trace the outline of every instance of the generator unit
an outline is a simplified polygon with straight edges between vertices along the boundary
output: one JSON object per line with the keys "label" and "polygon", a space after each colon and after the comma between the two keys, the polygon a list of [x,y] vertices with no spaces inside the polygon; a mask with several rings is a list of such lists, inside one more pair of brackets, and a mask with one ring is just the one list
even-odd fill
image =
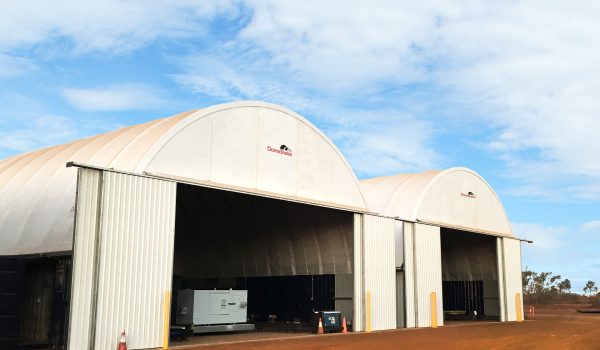
{"label": "generator unit", "polygon": [[177,298],[177,304],[176,323],[179,325],[190,326],[194,333],[220,332],[233,331],[254,330],[254,324],[247,324],[247,290],[194,290],[189,289],[178,291]]}

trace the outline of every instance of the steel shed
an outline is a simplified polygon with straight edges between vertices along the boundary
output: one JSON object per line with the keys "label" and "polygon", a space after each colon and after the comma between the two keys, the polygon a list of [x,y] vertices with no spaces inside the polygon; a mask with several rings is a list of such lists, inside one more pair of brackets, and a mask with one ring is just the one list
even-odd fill
{"label": "steel shed", "polygon": [[[400,271],[398,284],[405,287],[399,302],[399,310],[404,310],[404,319],[399,318],[398,325],[404,327],[431,327],[433,321],[442,326],[446,318],[460,312],[473,312],[475,317],[485,309],[485,316],[503,321],[522,321],[522,305],[520,240],[513,235],[508,218],[498,197],[488,183],[478,174],[468,168],[453,168],[442,171],[431,171],[415,174],[401,174],[370,179],[361,181],[361,187],[370,209],[387,216],[395,217],[404,223],[396,227],[396,267]],[[470,299],[465,302],[456,299]],[[436,317],[431,317],[434,309]]]}
{"label": "steel shed", "polygon": [[[69,349],[102,349],[115,347],[121,330],[126,329],[129,349],[168,347],[168,330],[174,314],[173,295],[181,288],[253,286],[303,286],[311,281],[311,300],[302,300],[295,313],[316,307],[336,309],[347,315],[354,331],[364,331],[444,325],[449,314],[459,312],[509,321],[522,318],[520,241],[514,236],[499,197],[482,177],[467,168],[380,177],[359,182],[342,154],[328,138],[305,118],[281,106],[255,101],[245,101],[219,105],[0,160],[0,272],[11,269],[15,284],[39,286],[52,279],[50,290],[25,290],[23,300],[3,299],[3,303],[30,305],[41,298],[46,315],[40,322],[46,331],[31,335],[28,340],[64,345],[61,335],[67,338]],[[61,295],[59,303],[39,295]],[[35,327],[19,321],[22,333]],[[272,294],[261,294],[261,302],[268,302]]]}
{"label": "steel shed", "polygon": [[[331,308],[342,309],[348,315],[355,331],[396,328],[396,313],[387,306],[395,303],[394,244],[394,219],[377,214],[370,214],[353,171],[335,145],[306,119],[280,106],[256,101],[244,101],[215,106],[16,156],[0,161],[0,255],[13,258],[62,257],[72,265],[64,297],[69,321],[65,329],[70,349],[101,349],[115,347],[121,330],[126,329],[130,349],[157,348],[168,345],[172,286],[176,273],[187,274],[188,279],[266,276],[295,276],[311,274],[334,276],[336,289]],[[207,268],[189,269],[191,256],[180,241],[183,237],[198,248],[198,255],[211,255],[211,248],[220,247],[223,257],[241,256],[238,264],[198,264]],[[235,206],[251,208],[267,219],[269,209],[276,217],[242,225],[231,223],[243,217],[243,211]],[[214,239],[200,242],[207,234],[233,241],[243,238],[245,243],[226,247]],[[197,231],[194,215],[211,221],[211,225]],[[248,238],[238,229],[242,226],[257,239]],[[287,228],[300,227],[302,222],[310,224],[295,233]],[[212,198],[213,204],[206,204],[206,198]]]}

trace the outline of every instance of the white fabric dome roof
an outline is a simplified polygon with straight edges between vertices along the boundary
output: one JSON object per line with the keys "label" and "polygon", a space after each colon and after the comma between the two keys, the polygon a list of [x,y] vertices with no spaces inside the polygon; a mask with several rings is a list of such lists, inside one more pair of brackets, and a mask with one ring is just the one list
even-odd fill
{"label": "white fabric dome roof", "polygon": [[70,161],[135,173],[148,173],[207,182],[216,187],[244,189],[253,192],[318,204],[364,211],[366,207],[356,178],[349,165],[334,144],[306,119],[280,106],[257,101],[244,101],[219,105],[142,124],[13,157],[0,161],[0,255],[14,255],[68,251],[72,250],[76,179],[77,169],[64,167]]}
{"label": "white fabric dome roof", "polygon": [[380,177],[361,181],[361,187],[370,210],[389,216],[396,217],[406,221],[428,223],[435,225],[502,236],[513,236],[509,221],[503,206],[495,192],[485,180],[475,172],[466,168],[457,167],[441,171],[434,170],[416,174],[402,174]]}

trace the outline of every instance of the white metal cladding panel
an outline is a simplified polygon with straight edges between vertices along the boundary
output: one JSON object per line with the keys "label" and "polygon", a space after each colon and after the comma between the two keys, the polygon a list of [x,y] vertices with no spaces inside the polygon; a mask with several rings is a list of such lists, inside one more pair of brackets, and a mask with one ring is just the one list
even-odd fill
{"label": "white metal cladding panel", "polygon": [[404,229],[402,221],[395,221],[394,226],[395,224],[395,266],[398,268],[402,267],[404,260],[404,247],[403,249],[404,244],[403,233]]}
{"label": "white metal cladding panel", "polygon": [[364,322],[363,295],[364,291],[363,268],[363,231],[362,226],[363,218],[363,214],[354,214],[354,290],[354,316],[353,331],[364,331]]}
{"label": "white metal cladding panel", "polygon": [[503,238],[504,265],[505,287],[506,292],[505,299],[507,321],[517,321],[517,315],[516,294],[520,294],[521,303],[520,307],[523,311],[521,266],[520,245],[520,241],[515,239]]}
{"label": "white metal cladding panel", "polygon": [[406,326],[408,328],[412,328],[416,326],[416,303],[415,294],[414,253],[413,249],[414,235],[414,223],[403,222],[404,230],[404,243],[403,247],[404,251],[404,268],[405,290],[404,296],[405,300]]}
{"label": "white metal cladding panel", "polygon": [[71,295],[70,316],[68,341],[69,349],[73,350],[88,349],[89,343],[93,284],[93,274],[95,257],[97,217],[98,211],[99,193],[100,171],[84,169],[79,169],[78,177],[76,217],[73,254],[72,289]]}
{"label": "white metal cladding panel", "polygon": [[176,183],[111,172],[104,172],[104,179],[100,236],[100,263],[98,281],[98,298],[96,322],[95,349],[116,349],[120,331],[126,330],[128,349],[161,348],[163,340],[164,294],[171,289],[174,234]]}
{"label": "white metal cladding panel", "polygon": [[396,329],[396,309],[394,306],[396,302],[396,297],[395,246],[395,232],[394,228],[395,220],[387,218],[369,215],[364,214],[364,261],[365,293],[370,291],[371,297],[371,329],[375,330]]}
{"label": "white metal cladding panel", "polygon": [[431,327],[431,293],[436,291],[437,303],[437,315],[438,325],[443,325],[442,279],[441,266],[441,252],[440,227],[420,224],[415,224],[414,238],[415,270],[417,309],[417,327]]}
{"label": "white metal cladding panel", "polygon": [[502,322],[506,321],[506,315],[505,294],[504,271],[504,258],[502,238],[498,237],[496,243],[497,253],[498,279],[499,297],[500,317],[500,321]]}

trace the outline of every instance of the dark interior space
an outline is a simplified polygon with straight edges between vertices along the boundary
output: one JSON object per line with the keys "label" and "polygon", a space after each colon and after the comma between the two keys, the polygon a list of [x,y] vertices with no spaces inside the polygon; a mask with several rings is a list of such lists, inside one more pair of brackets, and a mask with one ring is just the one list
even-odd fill
{"label": "dark interior space", "polygon": [[269,315],[276,315],[276,320],[282,322],[311,322],[314,311],[327,311],[334,310],[335,283],[334,275],[316,275],[314,276],[288,276],[278,277],[274,276],[262,277],[238,278],[238,289],[248,289],[249,319],[258,322],[269,322]]}
{"label": "dark interior space", "polygon": [[66,343],[69,305],[68,285],[70,281],[71,257],[8,257],[0,259],[0,349],[33,349],[46,348],[63,349]]}
{"label": "dark interior space", "polygon": [[460,319],[470,315],[472,319],[476,319],[480,316],[485,314],[483,292],[483,281],[479,280],[477,281],[443,281],[443,303],[445,311],[464,311],[462,314],[454,314],[450,312],[446,315],[448,320],[453,318]]}
{"label": "dark interior space", "polygon": [[496,237],[451,229],[441,228],[441,237],[442,271],[443,307],[445,320],[499,320],[498,276],[497,265]]}
{"label": "dark interior space", "polygon": [[353,214],[349,212],[233,192],[188,185],[178,184],[173,276],[172,321],[176,310],[176,292],[183,289],[229,289],[248,290],[248,320],[253,323],[294,322],[308,323],[312,321],[313,311],[335,310],[335,274],[351,274],[353,263]]}
{"label": "dark interior space", "polygon": [[0,350],[6,350],[18,348],[21,314],[20,306],[22,303],[23,295],[25,259],[13,258],[0,258]]}
{"label": "dark interior space", "polygon": [[[200,279],[177,279],[177,290],[186,289],[218,289],[222,290],[233,289],[248,291],[248,320],[255,323],[276,322],[301,322],[306,323],[312,321],[313,311],[330,311],[335,309],[335,275],[304,275],[300,276],[276,276],[254,277],[241,277],[233,279],[204,278]],[[174,312],[171,318],[175,319]]]}

